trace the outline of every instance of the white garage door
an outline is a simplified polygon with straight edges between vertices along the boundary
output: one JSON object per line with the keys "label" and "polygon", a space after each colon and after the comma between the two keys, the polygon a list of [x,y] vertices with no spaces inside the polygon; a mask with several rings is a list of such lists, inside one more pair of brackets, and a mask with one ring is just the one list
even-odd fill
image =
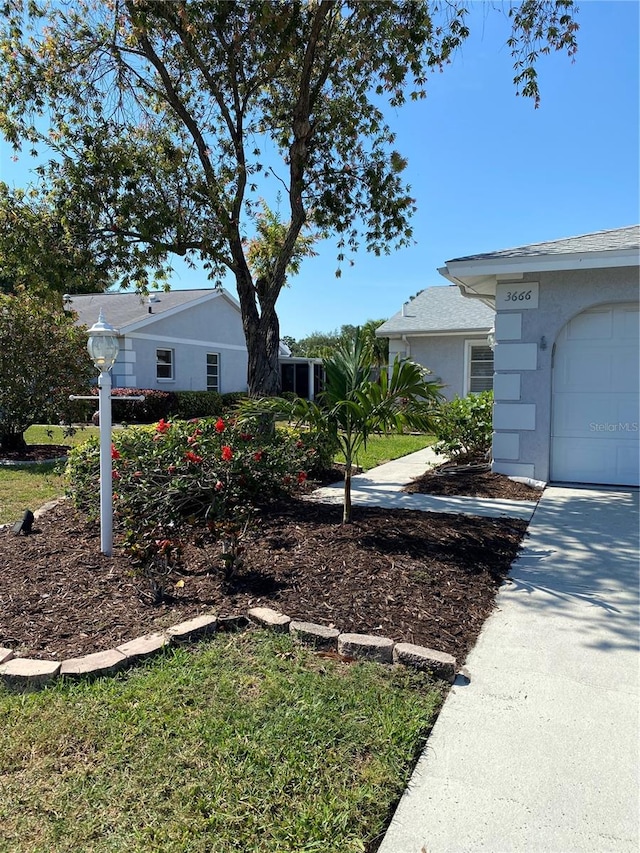
{"label": "white garage door", "polygon": [[639,321],[638,303],[602,306],[583,312],[568,323],[559,336],[554,353],[551,452],[551,478],[556,481],[628,485],[639,484]]}

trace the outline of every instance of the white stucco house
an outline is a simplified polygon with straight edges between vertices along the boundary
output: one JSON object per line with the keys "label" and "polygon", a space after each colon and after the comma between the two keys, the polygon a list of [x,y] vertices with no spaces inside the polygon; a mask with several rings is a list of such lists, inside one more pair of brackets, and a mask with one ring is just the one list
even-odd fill
{"label": "white stucco house", "polygon": [[190,390],[209,390],[223,393],[246,390],[248,360],[239,304],[225,289],[195,289],[153,293],[147,297],[135,293],[113,292],[69,296],[65,298],[66,306],[78,314],[78,323],[89,327],[95,323],[102,308],[106,320],[120,331],[120,352],[111,373],[114,387],[179,391]]}
{"label": "white stucco house", "polygon": [[440,272],[470,300],[477,300],[495,310],[493,469],[499,473],[557,482],[629,485],[639,485],[639,338],[640,226],[632,226],[487,253],[463,256],[447,261]]}
{"label": "white stucco house", "polygon": [[428,368],[433,374],[433,379],[443,385],[442,392],[447,399],[491,389],[493,385],[493,353],[486,338],[494,323],[494,309],[481,301],[466,299],[456,285],[427,287],[404,304],[401,310],[376,329],[376,336],[389,338],[389,362],[393,363],[395,357],[408,358]]}
{"label": "white stucco house", "polygon": [[[222,393],[246,391],[248,358],[239,302],[224,289],[192,289],[155,292],[146,297],[135,293],[115,292],[65,296],[65,307],[77,312],[79,325],[93,326],[102,308],[106,320],[120,332],[120,351],[112,372],[113,387],[179,391],[192,390],[207,390]],[[321,359],[294,358],[285,343],[281,343],[279,351],[282,389],[313,400],[321,388],[324,376]]]}

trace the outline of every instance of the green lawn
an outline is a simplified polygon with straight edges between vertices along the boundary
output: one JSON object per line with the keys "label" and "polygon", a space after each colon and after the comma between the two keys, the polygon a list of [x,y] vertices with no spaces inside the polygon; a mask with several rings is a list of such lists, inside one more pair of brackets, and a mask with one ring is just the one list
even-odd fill
{"label": "green lawn", "polygon": [[[0,467],[0,524],[7,523],[18,520],[26,508],[34,510],[51,500],[63,494],[64,488],[61,465],[52,463],[37,465],[27,465],[20,467]],[[26,430],[25,439],[28,444],[58,444],[74,446],[83,442],[91,435],[98,433],[98,429],[92,426],[79,429],[72,435],[65,435],[65,430],[59,426],[35,425]]]}
{"label": "green lawn", "polygon": [[[361,449],[355,463],[365,471],[384,463],[420,450],[434,442],[434,436],[419,434],[392,434],[386,435],[374,435],[369,438],[366,448]],[[344,462],[344,457],[340,453],[335,459],[339,462]]]}
{"label": "green lawn", "polygon": [[56,686],[28,695],[11,694],[0,686],[1,853],[108,853],[238,853],[362,853],[382,834],[442,702],[442,688],[415,672],[373,664],[342,664],[295,645],[289,637],[257,629],[241,634],[225,634],[191,649],[178,649],[116,678]]}
{"label": "green lawn", "polygon": [[70,431],[63,427],[55,425],[40,425],[32,425],[24,434],[25,440],[28,444],[54,444],[76,446],[82,443],[89,437],[95,435],[99,435],[99,428],[92,425],[78,427]]}

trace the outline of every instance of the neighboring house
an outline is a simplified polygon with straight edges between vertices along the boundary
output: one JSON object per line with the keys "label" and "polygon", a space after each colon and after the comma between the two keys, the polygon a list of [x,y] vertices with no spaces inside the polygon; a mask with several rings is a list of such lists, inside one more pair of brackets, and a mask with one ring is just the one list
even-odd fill
{"label": "neighboring house", "polygon": [[640,226],[633,226],[451,260],[439,271],[471,299],[495,308],[494,395],[493,469],[500,473],[545,481],[623,485],[639,485],[639,274]]}
{"label": "neighboring house", "polygon": [[324,380],[324,372],[322,359],[292,356],[290,348],[284,343],[280,341],[279,354],[282,392],[294,393],[298,396],[310,400],[314,400],[323,388]]}
{"label": "neighboring house", "polygon": [[457,285],[428,287],[403,305],[402,309],[376,330],[376,336],[389,338],[389,362],[392,363],[395,357],[408,358],[428,368],[433,373],[433,378],[443,384],[442,392],[448,399],[491,389],[493,381],[493,353],[486,338],[494,323],[494,310],[481,302],[465,299]]}
{"label": "neighboring house", "polygon": [[78,313],[78,323],[91,327],[97,320],[101,307],[107,322],[118,329],[120,334],[120,352],[111,373],[114,387],[168,390],[210,390],[222,393],[246,390],[248,360],[239,304],[226,290],[220,289],[157,291],[145,297],[135,293],[113,292],[70,296],[65,299],[66,306]]}

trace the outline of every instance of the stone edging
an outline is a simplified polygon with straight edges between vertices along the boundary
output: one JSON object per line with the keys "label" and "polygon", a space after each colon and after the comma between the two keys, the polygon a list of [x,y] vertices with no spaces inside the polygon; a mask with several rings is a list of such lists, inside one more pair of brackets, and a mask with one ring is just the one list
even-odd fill
{"label": "stone edging", "polygon": [[68,456],[61,457],[57,457],[41,460],[27,460],[17,461],[6,459],[0,459],[0,467],[4,468],[25,467],[47,464],[59,464],[68,460]]}
{"label": "stone edging", "polygon": [[289,633],[299,641],[320,650],[333,652],[345,660],[366,660],[389,664],[401,664],[427,672],[450,683],[454,681],[457,663],[453,656],[428,648],[406,643],[396,643],[389,638],[353,633],[342,633],[336,629],[309,622],[295,620],[268,607],[257,607],[249,610],[247,616],[220,618],[213,615],[202,615],[173,626],[161,632],[146,634],[112,649],[60,661],[14,657],[12,650],[0,647],[0,679],[11,689],[28,689],[41,687],[60,677],[72,680],[112,675],[171,645],[188,642],[232,628],[243,628],[250,622],[278,632]]}

